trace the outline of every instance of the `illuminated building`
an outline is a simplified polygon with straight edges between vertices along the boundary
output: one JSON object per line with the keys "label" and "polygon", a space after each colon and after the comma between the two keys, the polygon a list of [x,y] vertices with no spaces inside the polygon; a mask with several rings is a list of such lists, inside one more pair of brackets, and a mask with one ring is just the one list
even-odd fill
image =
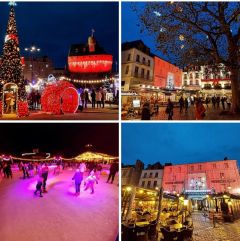
{"label": "illuminated building", "polygon": [[204,66],[191,66],[184,68],[182,78],[182,85],[184,90],[190,92],[195,92],[200,91],[204,94],[212,96],[213,95],[231,95],[231,81],[230,76],[231,74],[222,63],[218,66],[212,66],[208,65]]}
{"label": "illuminated building", "polygon": [[173,89],[177,88],[180,89],[182,85],[182,70],[180,69],[176,66],[162,59],[157,56],[154,56],[154,75],[153,79],[154,85],[163,89]]}
{"label": "illuminated building", "polygon": [[153,85],[153,64],[154,66],[153,58],[150,52],[150,48],[149,48],[140,40],[130,42],[126,42],[122,44],[122,90],[127,91],[134,89],[139,89],[143,85]]}
{"label": "illuminated building", "polygon": [[88,42],[85,44],[75,44],[71,45],[68,57],[68,70],[71,77],[81,80],[99,80],[104,78],[111,73],[112,69],[113,59],[113,55],[106,53],[104,49],[99,45],[95,38],[94,34],[94,30],[92,30],[92,35],[88,37]]}
{"label": "illuminated building", "polygon": [[204,196],[209,193],[218,193],[229,192],[233,194],[240,194],[240,178],[236,160],[222,160],[220,161],[205,162],[188,164],[183,164],[168,166],[164,166],[163,183],[163,187],[164,191],[172,193],[183,193],[188,194],[191,198],[196,199],[200,199]]}
{"label": "illuminated building", "polygon": [[139,181],[139,187],[150,189],[155,189],[156,187],[160,187],[162,186],[163,170],[164,169],[158,169],[154,170],[150,169],[151,170],[143,170],[141,174],[141,177]]}

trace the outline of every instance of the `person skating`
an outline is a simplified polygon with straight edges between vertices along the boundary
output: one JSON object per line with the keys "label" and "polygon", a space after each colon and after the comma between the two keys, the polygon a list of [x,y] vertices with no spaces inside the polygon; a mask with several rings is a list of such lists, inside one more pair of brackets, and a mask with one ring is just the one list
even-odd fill
{"label": "person skating", "polygon": [[84,173],[80,172],[80,169],[76,169],[76,171],[72,179],[73,180],[75,180],[75,184],[76,196],[80,195],[80,189],[81,183],[83,179],[83,174]]}
{"label": "person skating", "polygon": [[94,175],[94,171],[91,171],[90,175],[85,179],[85,187],[84,191],[88,190],[90,187],[91,191],[91,194],[95,193],[94,192],[94,185],[95,181],[98,185],[98,182],[96,176]]}
{"label": "person skating", "polygon": [[47,193],[46,188],[46,183],[48,176],[48,166],[45,164],[44,163],[42,167],[42,171],[43,185],[43,192],[46,193]]}
{"label": "person skating", "polygon": [[34,193],[36,196],[38,191],[40,193],[40,197],[43,197],[42,193],[42,189],[43,179],[41,175],[39,175],[37,182],[36,189]]}
{"label": "person skating", "polygon": [[111,178],[111,185],[113,182],[116,174],[119,170],[119,165],[117,161],[116,161],[112,163],[110,168],[110,172],[107,180],[107,184],[110,180]]}

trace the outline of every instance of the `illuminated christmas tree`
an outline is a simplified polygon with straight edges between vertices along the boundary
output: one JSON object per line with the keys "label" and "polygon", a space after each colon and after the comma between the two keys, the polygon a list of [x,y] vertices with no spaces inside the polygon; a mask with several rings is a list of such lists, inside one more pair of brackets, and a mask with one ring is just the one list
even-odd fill
{"label": "illuminated christmas tree", "polygon": [[13,1],[9,3],[10,7],[10,11],[7,29],[3,49],[3,53],[1,61],[2,62],[0,68],[0,80],[1,88],[4,84],[9,83],[14,83],[18,85],[19,89],[20,96],[21,98],[24,91],[24,83],[23,70],[21,62],[19,43],[16,24],[14,8],[15,4],[16,5]]}

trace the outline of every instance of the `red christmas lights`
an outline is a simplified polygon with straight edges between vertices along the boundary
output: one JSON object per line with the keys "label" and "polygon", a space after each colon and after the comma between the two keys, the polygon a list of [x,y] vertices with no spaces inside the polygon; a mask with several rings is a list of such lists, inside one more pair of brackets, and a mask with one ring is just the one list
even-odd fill
{"label": "red christmas lights", "polygon": [[105,55],[97,55],[77,56],[70,56],[68,57],[68,61],[69,71],[75,73],[93,73],[110,72],[112,68],[113,56],[108,54],[103,54]]}
{"label": "red christmas lights", "polygon": [[78,107],[78,95],[74,86],[74,85],[66,81],[61,80],[54,83],[48,85],[43,92],[41,98],[42,110],[46,112],[50,112],[52,114],[71,113],[75,113]]}
{"label": "red christmas lights", "polygon": [[18,108],[18,112],[17,110],[18,117],[27,116],[29,115],[28,102],[26,101],[19,101],[17,102]]}

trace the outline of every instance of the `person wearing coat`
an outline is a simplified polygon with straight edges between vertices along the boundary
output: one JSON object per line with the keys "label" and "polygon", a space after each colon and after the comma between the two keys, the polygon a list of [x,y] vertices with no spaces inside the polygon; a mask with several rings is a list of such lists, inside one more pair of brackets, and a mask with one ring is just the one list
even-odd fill
{"label": "person wearing coat", "polygon": [[110,180],[111,178],[111,185],[113,182],[116,174],[119,170],[119,165],[117,161],[116,161],[112,163],[110,167],[110,172],[107,180],[107,184]]}
{"label": "person wearing coat", "polygon": [[80,195],[80,186],[83,179],[83,174],[84,173],[80,172],[80,169],[76,169],[76,171],[72,179],[73,180],[75,180],[75,184],[76,196]]}
{"label": "person wearing coat", "polygon": [[150,107],[149,103],[145,102],[147,103],[144,103],[143,107],[142,112],[141,120],[150,120],[151,118]]}

